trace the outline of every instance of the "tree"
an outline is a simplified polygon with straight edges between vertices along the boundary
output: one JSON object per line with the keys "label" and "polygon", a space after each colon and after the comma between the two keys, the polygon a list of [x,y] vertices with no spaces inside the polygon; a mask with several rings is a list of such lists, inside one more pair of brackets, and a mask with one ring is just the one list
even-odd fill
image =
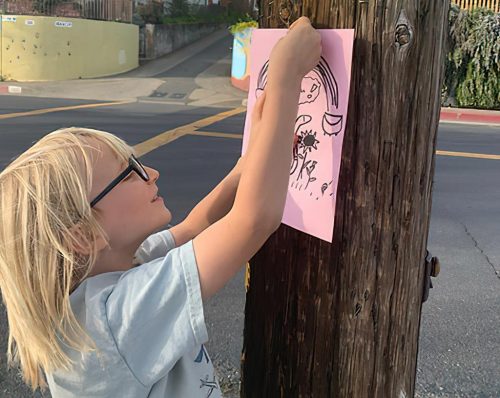
{"label": "tree", "polygon": [[355,28],[355,39],[350,100],[337,196],[335,226],[332,245],[282,225],[250,262],[250,285],[247,296],[242,364],[242,397],[276,397],[401,398],[414,396],[420,319],[424,281],[424,263],[429,225],[436,136],[438,126],[448,6],[449,0],[384,0],[362,1],[332,0],[271,1],[260,0],[260,27],[284,27],[302,14],[308,16],[317,28]]}

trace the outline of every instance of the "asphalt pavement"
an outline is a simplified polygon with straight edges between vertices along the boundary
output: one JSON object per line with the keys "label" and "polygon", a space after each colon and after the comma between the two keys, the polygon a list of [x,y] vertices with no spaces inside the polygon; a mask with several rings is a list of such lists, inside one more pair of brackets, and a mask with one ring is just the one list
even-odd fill
{"label": "asphalt pavement", "polygon": [[[442,270],[423,308],[417,378],[417,397],[463,397],[496,398],[500,396],[500,293],[500,222],[500,160],[493,160],[437,155],[429,247],[441,260]],[[79,99],[37,98],[29,96],[0,96],[0,168],[46,133],[64,126],[85,126],[113,132],[133,145],[140,143],[161,133],[237,106],[245,96],[222,83],[227,79],[230,51],[228,38],[222,34],[192,56],[206,59],[203,70],[191,65],[194,59],[178,55],[177,63],[167,57],[163,62],[170,67],[164,68],[159,64],[149,67],[151,77],[122,76],[118,79],[158,79],[153,88],[141,91],[138,100],[126,104],[97,107],[77,107],[104,103],[95,98]],[[221,180],[236,162],[242,142],[239,138],[195,136],[188,134],[145,155],[142,160],[160,171],[159,189],[173,215],[173,224],[181,221],[193,206]],[[208,349],[220,374],[220,378],[229,398],[237,396],[245,297],[242,272],[206,305],[205,312],[210,339]],[[500,155],[500,126],[479,126],[447,123],[439,125],[438,150],[446,151]],[[39,397],[23,385],[15,371],[5,371],[6,320],[2,308],[0,325],[0,397]],[[242,134],[245,113],[243,113],[214,123],[202,130],[220,133]],[[74,108],[41,114],[22,113],[39,109],[64,108]],[[154,91],[168,82],[180,85],[162,86],[167,95],[154,97]],[[169,98],[170,93],[185,93],[183,98]],[[190,67],[193,76],[177,76],[181,72],[186,75]],[[190,83],[184,85],[177,79],[188,79]],[[128,98],[109,94],[111,99]],[[71,94],[75,98],[79,95],[76,88]],[[7,116],[13,113],[23,114],[13,118]]]}
{"label": "asphalt pavement", "polygon": [[[442,267],[440,276],[436,279],[428,302],[423,305],[417,377],[417,389],[420,397],[447,397],[500,398],[500,196],[500,160],[492,160],[437,156],[428,249],[440,259]],[[438,149],[447,151],[500,154],[500,127],[441,124],[438,137]]]}

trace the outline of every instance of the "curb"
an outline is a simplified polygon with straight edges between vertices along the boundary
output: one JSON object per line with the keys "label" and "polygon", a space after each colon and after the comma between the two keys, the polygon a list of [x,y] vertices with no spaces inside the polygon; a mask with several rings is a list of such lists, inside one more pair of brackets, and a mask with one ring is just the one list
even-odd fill
{"label": "curb", "polygon": [[0,93],[17,94],[21,94],[22,92],[22,88],[18,86],[8,85],[0,85]]}
{"label": "curb", "polygon": [[500,125],[500,111],[482,110],[473,109],[451,108],[441,108],[440,121],[445,122],[475,124],[496,125]]}
{"label": "curb", "polygon": [[[500,126],[500,111],[459,108],[441,107],[440,122],[450,123],[471,124],[479,125]],[[19,86],[0,83],[0,94],[23,94],[23,87]],[[215,83],[213,75],[211,78],[205,79],[202,73],[196,79],[202,88],[206,85],[200,82],[203,80],[213,81],[205,88],[209,88],[214,91],[228,91],[228,87],[225,87],[225,90],[221,90],[221,82],[219,81],[215,84],[216,88],[211,86]],[[233,95],[235,101],[241,101],[242,106],[247,106],[247,98],[239,98],[233,93],[228,92],[229,97],[232,93]],[[235,88],[231,83],[227,85],[232,88]],[[245,94],[245,92],[236,88],[235,91],[240,91]],[[109,82],[115,79],[108,78]],[[227,101],[222,102],[227,102],[228,98],[223,98]]]}
{"label": "curb", "polygon": [[[456,108],[442,107],[440,114],[440,122],[456,123],[463,124],[468,124],[496,126],[500,126],[500,111],[490,110],[483,110],[463,108]],[[242,99],[242,106],[247,106],[247,99]],[[239,89],[236,85],[235,87]]]}

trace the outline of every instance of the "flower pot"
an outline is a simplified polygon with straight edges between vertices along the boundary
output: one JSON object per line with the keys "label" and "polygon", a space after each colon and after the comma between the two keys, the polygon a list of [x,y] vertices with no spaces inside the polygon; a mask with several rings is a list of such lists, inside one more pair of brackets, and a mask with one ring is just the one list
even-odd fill
{"label": "flower pot", "polygon": [[250,27],[235,33],[234,32],[232,62],[231,81],[234,86],[244,91],[248,91],[250,82],[250,46],[252,31],[256,28]]}

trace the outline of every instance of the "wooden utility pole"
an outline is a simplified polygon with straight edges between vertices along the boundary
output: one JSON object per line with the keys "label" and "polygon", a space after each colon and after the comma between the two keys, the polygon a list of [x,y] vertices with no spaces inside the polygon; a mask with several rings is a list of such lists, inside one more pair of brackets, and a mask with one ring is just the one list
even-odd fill
{"label": "wooden utility pole", "polygon": [[429,225],[436,136],[440,110],[443,53],[449,0],[260,0],[260,27],[285,27],[303,14],[308,16],[316,28],[355,28],[355,39],[350,99],[337,195],[335,225],[332,245],[282,225],[251,261],[250,285],[247,297],[242,365],[242,398],[304,397],[401,398],[414,397],[419,330],[424,278],[424,263]]}

